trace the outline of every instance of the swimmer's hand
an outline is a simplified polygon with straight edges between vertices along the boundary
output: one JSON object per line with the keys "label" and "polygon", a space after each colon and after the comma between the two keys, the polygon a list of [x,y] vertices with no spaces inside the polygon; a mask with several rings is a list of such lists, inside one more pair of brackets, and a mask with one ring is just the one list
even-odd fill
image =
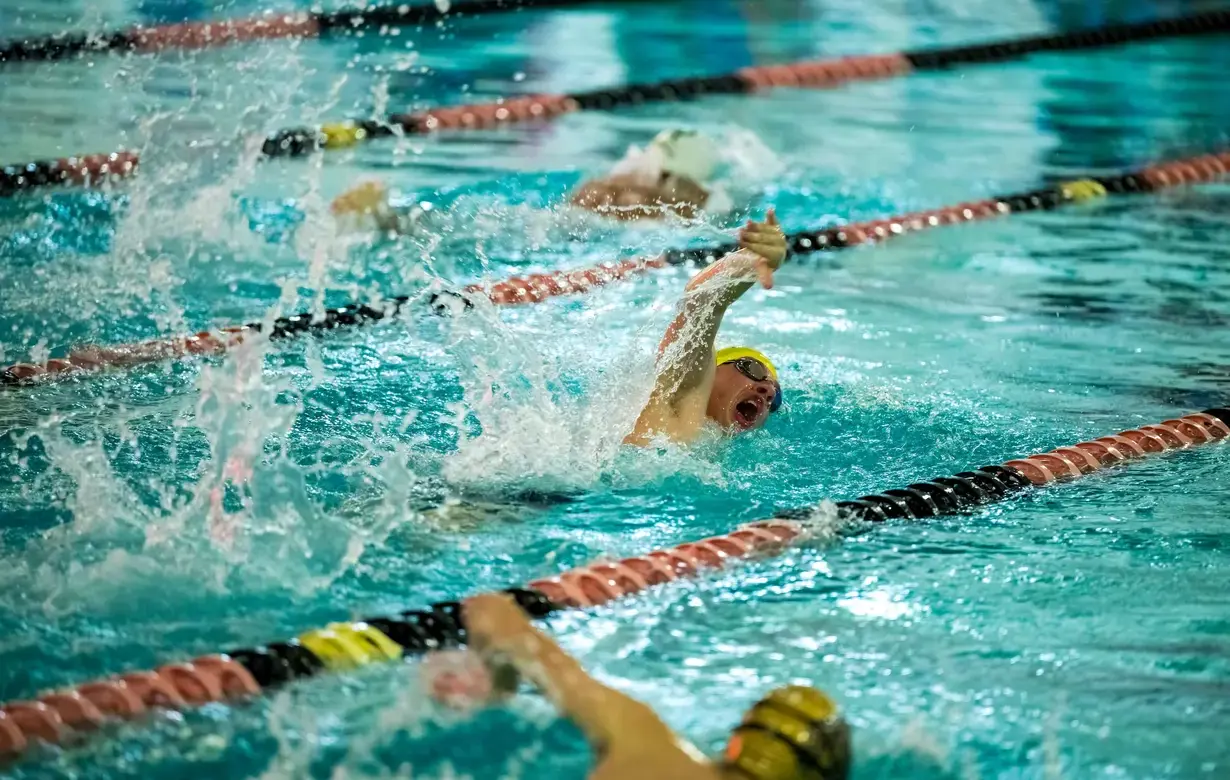
{"label": "swimmer's hand", "polygon": [[362,221],[369,219],[374,222],[378,229],[387,232],[402,232],[401,222],[390,206],[387,187],[380,181],[366,181],[337,197],[331,204],[331,212],[340,219],[349,220],[353,226],[355,220]]}
{"label": "swimmer's hand", "polygon": [[767,289],[773,288],[773,273],[780,268],[785,259],[788,247],[774,210],[770,207],[763,222],[749,221],[739,231],[738,235],[740,247],[695,276],[688,284],[686,290],[691,293],[705,287],[710,279],[719,278],[732,279],[740,283],[728,289],[721,304],[722,311],[744,293],[757,280]]}
{"label": "swimmer's hand", "polygon": [[514,643],[533,628],[525,612],[508,595],[488,593],[470,598],[463,605],[463,619],[471,647],[480,653],[508,651],[510,643]]}
{"label": "swimmer's hand", "polygon": [[381,210],[388,210],[388,191],[384,184],[378,181],[368,181],[360,184],[337,197],[331,204],[331,211],[336,215],[372,215]]}
{"label": "swimmer's hand", "polygon": [[[648,708],[609,688],[590,677],[580,665],[547,636],[533,627],[527,614],[508,596],[501,594],[484,594],[465,601],[462,608],[462,619],[467,631],[469,643],[496,673],[502,666],[512,666],[558,706],[564,714],[576,723],[599,750],[605,753],[615,746],[616,738],[645,723],[661,723]],[[645,745],[643,739],[624,740],[620,743],[636,749]],[[669,773],[660,776],[677,776]]]}
{"label": "swimmer's hand", "polygon": [[773,286],[773,273],[780,268],[787,254],[787,243],[776,216],[775,211],[772,207],[767,211],[765,220],[761,222],[750,220],[738,233],[740,248],[754,253],[754,272],[763,287],[770,290]]}
{"label": "swimmer's hand", "polygon": [[429,653],[420,665],[420,679],[425,690],[438,702],[453,709],[464,711],[472,710],[484,705],[494,704],[507,699],[517,691],[518,677],[514,668],[507,666],[489,667],[478,654],[467,650],[443,650]]}

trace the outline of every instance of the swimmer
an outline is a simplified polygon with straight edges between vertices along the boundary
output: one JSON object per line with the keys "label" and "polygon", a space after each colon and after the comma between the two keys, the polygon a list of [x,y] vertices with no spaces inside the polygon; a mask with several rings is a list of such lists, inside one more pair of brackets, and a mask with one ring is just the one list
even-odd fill
{"label": "swimmer", "polygon": [[728,198],[711,183],[718,166],[720,151],[714,140],[695,131],[667,130],[656,136],[646,148],[631,147],[621,161],[604,177],[585,182],[571,198],[571,204],[598,214],[622,220],[661,219],[671,214],[687,219],[697,218],[703,211],[724,211],[730,208]]}
{"label": "swimmer", "polygon": [[758,281],[768,290],[773,286],[773,274],[785,260],[788,244],[771,207],[764,222],[748,221],[739,233],[740,247],[697,275],[688,283],[676,317],[668,329],[658,348],[658,373],[651,395],[624,443],[644,447],[660,436],[679,443],[692,442],[711,421],[729,433],[758,429],[782,404],[782,393],[777,370],[767,356],[751,347],[729,347],[715,351],[716,338],[726,310]]}
{"label": "swimmer", "polygon": [[[719,166],[720,150],[715,140],[694,131],[670,130],[661,132],[644,150],[633,146],[607,175],[583,183],[570,199],[571,205],[620,220],[661,219],[671,214],[684,218],[695,218],[705,211],[725,211],[731,209],[730,198],[711,181]],[[412,232],[425,213],[418,205],[403,209],[392,206],[387,186],[378,181],[366,181],[345,192],[332,202],[331,211],[340,222],[385,232],[406,234]]]}
{"label": "swimmer", "polygon": [[851,754],[849,729],[832,700],[815,688],[793,685],[774,690],[749,709],[734,729],[720,761],[709,760],[698,749],[680,738],[646,705],[596,681],[576,661],[530,623],[527,615],[507,596],[491,594],[474,597],[463,604],[463,617],[470,646],[486,664],[489,683],[473,688],[492,692],[491,699],[503,698],[495,689],[508,687],[518,673],[530,681],[582,730],[598,757],[590,780],[844,780],[848,774]]}

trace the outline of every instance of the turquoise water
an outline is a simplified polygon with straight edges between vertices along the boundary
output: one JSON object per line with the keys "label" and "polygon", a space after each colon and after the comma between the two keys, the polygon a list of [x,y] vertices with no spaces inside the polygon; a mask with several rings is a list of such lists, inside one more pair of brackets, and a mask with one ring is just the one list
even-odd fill
{"label": "turquoise water", "polygon": [[[679,268],[575,298],[451,319],[421,314],[363,330],[245,349],[223,360],[177,363],[0,395],[0,699],[212,651],[283,638],[336,619],[408,608],[525,581],[602,557],[631,555],[717,533],[785,507],[849,498],[1226,403],[1230,352],[1230,187],[1190,188],[923,234],[788,266],[773,292],[752,291],[728,316],[722,340],[762,345],[782,367],[788,406],[763,432],[672,454],[624,452],[617,445],[645,392],[652,351],[687,277]],[[263,43],[194,54],[6,67],[0,74],[4,162],[129,146],[143,152],[143,176],[111,193],[0,201],[0,346],[3,362],[269,316],[381,294],[396,295],[716,241],[728,224],[615,228],[556,208],[570,187],[669,124],[754,133],[774,153],[730,182],[754,211],[775,204],[787,230],[924,208],[1219,148],[1230,125],[1225,38],[1170,42],[865,84],[830,92],[789,91],[566,117],[550,125],[370,145],[313,161],[254,162],[260,134],[285,126],[504,94],[579,89],[822,55],[886,51],[1105,22],[1104,12],[1021,2],[943,8],[925,4],[716,2],[600,7],[469,20],[397,37]],[[856,727],[857,778],[1218,778],[1230,774],[1230,538],[1225,531],[1226,447],[1160,457],[940,522],[881,526],[552,622],[560,641],[601,678],[650,703],[680,732],[713,752],[746,705],[775,684],[808,680],[834,693]],[[591,758],[578,734],[534,695],[468,719],[429,706],[412,663],[311,680],[250,705],[160,716],[66,751],[44,749],[0,770],[9,777],[584,777]],[[333,236],[326,203],[356,179],[375,175],[436,205],[428,235],[379,242]],[[0,37],[71,27],[248,14],[258,6],[64,5],[51,12],[3,0]],[[1198,6],[1144,3],[1116,8],[1114,20],[1139,19]]]}

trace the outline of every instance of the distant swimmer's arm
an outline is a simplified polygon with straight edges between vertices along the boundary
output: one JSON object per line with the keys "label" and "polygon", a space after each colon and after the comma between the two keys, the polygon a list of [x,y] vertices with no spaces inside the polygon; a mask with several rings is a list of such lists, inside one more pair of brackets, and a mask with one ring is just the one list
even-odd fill
{"label": "distant swimmer's arm", "polygon": [[658,350],[658,372],[653,391],[632,432],[624,441],[629,444],[645,445],[656,435],[662,434],[676,441],[689,441],[697,435],[703,423],[715,373],[714,357],[716,337],[727,309],[758,281],[767,289],[773,286],[773,274],[786,258],[787,245],[774,211],[770,208],[763,223],[750,221],[739,233],[740,247],[694,277],[687,286],[677,316],[668,328]]}
{"label": "distant swimmer's arm", "polygon": [[383,183],[376,181],[368,181],[354,187],[336,198],[331,205],[331,210],[336,217],[356,221],[370,220],[378,231],[399,233],[404,232],[402,220],[390,205],[388,191]]}
{"label": "distant swimmer's arm", "polygon": [[668,739],[674,739],[670,732],[647,706],[593,679],[580,664],[544,634],[532,626],[526,614],[507,596],[500,594],[485,594],[467,600],[464,604],[463,618],[471,647],[493,665],[510,664],[523,676],[529,680],[584,732],[587,738],[598,751],[604,752],[634,729],[639,733],[649,718],[658,724]]}

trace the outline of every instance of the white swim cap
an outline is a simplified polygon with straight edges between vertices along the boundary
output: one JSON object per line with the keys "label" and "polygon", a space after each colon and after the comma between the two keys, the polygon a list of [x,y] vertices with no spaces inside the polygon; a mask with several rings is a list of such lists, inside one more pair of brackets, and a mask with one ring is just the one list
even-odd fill
{"label": "white swim cap", "polygon": [[707,136],[691,130],[674,129],[664,131],[658,134],[649,145],[648,150],[655,150],[659,153],[663,172],[688,178],[699,184],[704,184],[712,177],[719,163],[720,151],[716,143]]}
{"label": "white swim cap", "polygon": [[624,157],[613,166],[610,172],[611,176],[627,176],[644,186],[655,186],[659,181],[663,172],[664,157],[661,151],[652,147],[645,149],[635,146],[630,146]]}

